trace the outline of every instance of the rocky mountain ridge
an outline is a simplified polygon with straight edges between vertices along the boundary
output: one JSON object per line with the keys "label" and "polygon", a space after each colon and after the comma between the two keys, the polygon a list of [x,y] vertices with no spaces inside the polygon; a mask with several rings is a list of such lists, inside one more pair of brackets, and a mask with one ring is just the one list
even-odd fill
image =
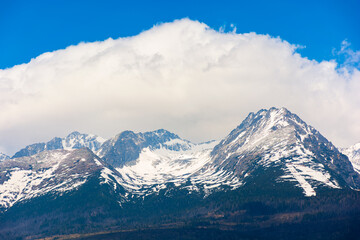
{"label": "rocky mountain ridge", "polygon": [[348,156],[348,157],[354,168],[359,174],[360,172],[360,143],[358,143],[351,146],[348,148],[342,148],[338,149],[345,155]]}
{"label": "rocky mountain ridge", "polygon": [[[247,176],[259,166],[267,167],[274,166],[280,166],[286,174],[280,177],[283,179],[294,180],[304,189],[304,193],[309,196],[316,194],[314,189],[319,183],[324,184],[330,187],[339,187],[344,184],[340,182],[345,181],[347,185],[358,189],[360,182],[359,174],[354,173],[352,166],[347,157],[340,153],[334,145],[321,135],[318,131],[301,120],[297,115],[293,114],[284,108],[278,109],[272,108],[268,110],[261,110],[256,113],[250,113],[246,119],[223,140],[214,149],[211,153],[217,165],[232,169],[238,169],[238,173],[240,178]],[[332,176],[341,176],[340,181],[335,180]]]}
{"label": "rocky mountain ridge", "polygon": [[45,143],[37,143],[29,145],[15,153],[11,158],[17,158],[27,156],[31,156],[44,151],[51,150],[63,149],[67,150],[72,149],[77,149],[85,147],[90,149],[91,151],[96,152],[100,147],[106,140],[98,136],[91,134],[83,134],[76,131],[71,133],[67,136],[63,138],[56,137]]}
{"label": "rocky mountain ridge", "polygon": [[[69,228],[73,231],[90,231],[107,227],[120,226],[133,227],[144,224],[176,222],[180,219],[200,219],[212,222],[228,217],[225,227],[247,218],[247,213],[255,214],[259,211],[266,215],[265,220],[271,214],[288,214],[289,209],[297,214],[308,214],[310,210],[315,216],[321,207],[320,215],[327,212],[329,207],[335,209],[331,214],[337,214],[338,201],[346,203],[340,212],[347,217],[348,211],[352,210],[360,184],[360,175],[355,171],[348,158],[315,129],[285,108],[270,108],[249,114],[245,120],[222,140],[196,144],[181,138],[177,135],[163,129],[150,132],[140,133],[125,131],[108,140],[102,139],[96,136],[74,132],[64,138],[55,138],[49,142],[30,145],[20,151],[12,157],[0,162],[0,238],[10,239],[27,234],[44,233],[45,229],[55,234]],[[273,223],[280,224],[279,216],[274,215]],[[304,202],[310,202],[309,210],[304,210]],[[288,217],[286,221],[293,223],[297,218]],[[338,196],[339,200],[331,200],[330,196]]]}
{"label": "rocky mountain ridge", "polygon": [[154,149],[164,148],[173,151],[177,151],[190,149],[194,144],[187,140],[182,139],[177,135],[163,129],[159,129],[151,132],[139,133],[135,133],[131,131],[125,131],[108,140],[101,146],[97,152],[98,155],[110,164],[115,167],[119,167],[123,166],[127,163],[137,159],[143,149],[147,148]]}
{"label": "rocky mountain ridge", "polygon": [[50,192],[59,195],[73,190],[85,183],[89,177],[99,172],[103,169],[105,164],[99,158],[86,148],[72,150],[54,150],[41,152],[35,155],[11,159],[0,162],[0,208],[5,209],[9,208],[16,203],[40,196]]}
{"label": "rocky mountain ridge", "polygon": [[10,157],[5,154],[4,154],[0,152],[0,162],[4,160],[6,160],[10,158]]}
{"label": "rocky mountain ridge", "polygon": [[[357,190],[360,186],[360,176],[353,168],[347,157],[339,152],[336,147],[313,128],[285,108],[272,108],[252,113],[222,141],[212,141],[201,144],[195,144],[181,138],[177,135],[163,129],[151,132],[137,133],[130,131],[125,131],[106,141],[100,137],[74,132],[63,138],[55,138],[48,142],[30,145],[16,153],[12,159],[3,162],[0,166],[2,173],[0,180],[2,192],[1,197],[1,205],[6,208],[18,201],[60,189],[60,185],[54,184],[50,179],[57,179],[60,175],[69,180],[69,185],[78,186],[85,182],[88,175],[93,174],[95,170],[100,170],[99,177],[104,178],[116,190],[120,185],[127,193],[120,197],[125,201],[130,199],[135,195],[149,196],[167,188],[168,183],[174,184],[181,189],[186,189],[189,193],[203,191],[206,195],[216,191],[221,191],[222,187],[238,188],[250,181],[249,177],[261,169],[274,168],[282,169],[276,177],[276,182],[293,182],[295,186],[302,190],[305,196],[315,196],[318,187],[338,188],[352,188]],[[64,171],[58,176],[55,170],[61,167],[64,161],[59,159],[67,158],[68,153],[72,156],[79,155],[76,161],[65,165],[74,165],[71,171]],[[82,166],[90,161],[80,156],[87,152],[93,154],[93,160],[99,167],[94,170],[90,167],[86,172],[83,168],[77,168],[76,165]],[[46,164],[43,160],[45,155],[49,159]],[[41,188],[44,184],[49,188]],[[79,177],[83,181],[76,181]]]}

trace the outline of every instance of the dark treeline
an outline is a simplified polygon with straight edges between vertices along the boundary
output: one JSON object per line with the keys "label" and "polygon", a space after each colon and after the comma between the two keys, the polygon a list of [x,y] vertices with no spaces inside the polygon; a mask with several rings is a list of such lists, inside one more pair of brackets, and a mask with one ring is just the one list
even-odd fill
{"label": "dark treeline", "polygon": [[72,193],[61,196],[46,195],[14,206],[0,215],[0,239],[21,239],[25,236],[39,237],[77,233],[112,231],[131,229],[137,231],[112,233],[105,235],[91,237],[95,239],[117,239],[121,237],[128,239],[154,239],[158,236],[162,239],[314,239],[349,239],[359,233],[360,215],[360,193],[349,189],[316,188],[316,197],[304,197],[301,188],[295,186],[289,182],[276,182],[277,170],[273,170],[259,172],[259,176],[254,176],[254,180],[240,188],[235,190],[224,187],[219,191],[204,197],[208,192],[204,188],[197,192],[190,193],[186,190],[170,184],[158,193],[144,198],[140,197],[134,198],[129,202],[119,204],[116,192],[110,191],[110,185],[102,185],[97,183],[98,179],[94,178]]}

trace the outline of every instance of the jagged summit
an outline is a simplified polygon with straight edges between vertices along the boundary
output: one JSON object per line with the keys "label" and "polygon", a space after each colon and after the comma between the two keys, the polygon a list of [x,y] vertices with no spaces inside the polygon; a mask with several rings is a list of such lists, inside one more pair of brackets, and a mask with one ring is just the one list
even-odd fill
{"label": "jagged summit", "polygon": [[267,127],[271,128],[272,126],[274,131],[277,126],[279,128],[289,125],[294,125],[292,126],[301,125],[306,125],[306,123],[299,118],[296,114],[291,113],[288,109],[284,108],[275,108],[273,107],[268,110],[263,108],[256,113],[251,112],[241,124],[234,130],[245,128],[251,125],[255,128],[261,127],[266,122]]}
{"label": "jagged summit", "polygon": [[[63,151],[81,148],[87,148],[105,164],[113,169],[102,173],[107,182],[111,182],[124,188],[129,196],[134,195],[151,195],[166,187],[169,182],[190,192],[195,191],[203,191],[207,194],[224,189],[235,189],[255,181],[260,181],[258,175],[266,170],[277,171],[272,176],[273,185],[284,182],[292,183],[299,193],[303,192],[307,196],[315,196],[318,188],[353,188],[358,189],[360,185],[360,175],[355,172],[347,157],[339,152],[337,148],[315,129],[285,108],[270,108],[251,113],[222,141],[212,141],[201,144],[195,144],[163,129],[141,133],[136,133],[132,131],[124,131],[108,140],[89,134],[83,134],[76,131],[63,138],[55,138],[46,143],[39,143],[27,146],[14,155],[13,168],[3,169],[16,176],[20,162],[15,159],[21,157],[27,161],[32,161],[42,155],[34,155],[40,153],[49,154],[49,163],[52,157],[69,153]],[[41,171],[32,173],[35,179],[43,174]],[[82,162],[80,158],[71,163],[76,165]],[[23,158],[27,156],[35,156],[28,158]],[[23,169],[27,171],[32,169]]]}
{"label": "jagged summit", "polygon": [[10,157],[5,154],[4,154],[0,152],[0,162],[4,160],[6,160],[10,158]]}
{"label": "jagged summit", "polygon": [[293,114],[285,108],[270,108],[269,110],[263,109],[255,113],[250,113],[243,122],[228,135],[219,145],[214,148],[213,155],[215,155],[218,149],[226,147],[228,152],[241,148],[248,151],[256,150],[258,147],[265,148],[273,147],[274,144],[278,145],[280,141],[286,144],[291,144],[296,142],[298,137],[301,141],[311,134],[319,134],[316,130],[301,120],[297,115]]}
{"label": "jagged summit", "polygon": [[360,188],[360,176],[354,172],[350,163],[346,157],[338,151],[338,149],[315,129],[308,125],[297,116],[285,108],[271,108],[268,110],[263,109],[255,113],[250,113],[245,120],[214,148],[211,154],[214,160],[214,163],[224,169],[235,169],[237,175],[240,179],[244,179],[253,173],[259,168],[280,167],[285,174],[278,179],[293,181],[297,181],[299,186],[303,188],[304,192],[308,197],[316,194],[315,189],[320,186],[337,187],[349,186],[353,188]]}
{"label": "jagged summit", "polygon": [[75,131],[63,138],[56,137],[48,142],[44,143],[37,143],[29,145],[14,154],[11,158],[16,158],[20,157],[29,156],[48,150],[65,149],[69,150],[72,149],[78,149],[86,147],[93,151],[97,151],[100,147],[106,140],[98,136],[91,134],[83,134]]}
{"label": "jagged summit", "polygon": [[[315,129],[285,108],[270,108],[251,113],[223,140],[194,144],[164,129],[146,132],[123,131],[107,141],[94,135],[74,132],[63,138],[54,138],[49,142],[30,145],[16,153],[14,158],[0,161],[0,239],[12,239],[4,231],[22,237],[18,229],[26,230],[38,238],[42,227],[50,226],[43,231],[47,232],[58,226],[55,235],[63,232],[63,226],[75,226],[76,232],[81,222],[92,232],[97,226],[101,231],[117,226],[133,229],[140,225],[131,225],[142,219],[147,223],[153,224],[155,219],[164,219],[163,224],[189,222],[189,216],[196,216],[203,226],[204,219],[208,219],[212,226],[225,221],[227,228],[237,221],[243,221],[240,226],[246,226],[253,221],[257,224],[267,224],[271,219],[276,227],[285,220],[291,224],[302,219],[314,219],[315,223],[325,215],[333,219],[334,213],[344,213],[352,221],[354,215],[348,215],[359,198],[359,192],[350,189],[360,189],[360,176],[353,168],[348,158]],[[343,152],[350,156],[357,156],[360,147],[360,143]]]}
{"label": "jagged summit", "polygon": [[193,144],[189,141],[182,139],[177,135],[168,131],[163,129],[142,133],[136,133],[132,131],[124,131],[117,135],[113,138],[105,142],[97,152],[97,154],[110,164],[111,164],[115,167],[119,167],[138,158],[142,150],[149,147],[153,149],[157,149],[162,148],[170,149],[176,151],[183,150],[191,148]]}
{"label": "jagged summit", "polygon": [[71,132],[69,135],[68,133],[68,138],[70,136],[74,136],[81,135],[81,133],[77,131],[75,131]]}
{"label": "jagged summit", "polygon": [[49,193],[58,194],[77,188],[86,182],[88,178],[95,174],[99,174],[100,170],[104,168],[99,158],[87,148],[82,148],[71,151],[62,149],[47,151],[43,151],[34,155],[11,159],[6,161],[0,162],[0,210],[8,208],[18,202],[44,195]]}
{"label": "jagged summit", "polygon": [[106,140],[98,136],[91,134],[83,134],[76,131],[74,131],[64,138],[62,140],[62,145],[64,149],[77,149],[81,148],[86,147],[93,151],[97,151],[100,147]]}
{"label": "jagged summit", "polygon": [[[117,168],[118,172],[123,175],[126,180],[125,184],[129,185],[133,189],[141,189],[150,188],[155,184],[163,184],[170,181],[181,185],[187,179],[197,186],[205,186],[212,191],[218,189],[214,186],[226,185],[234,188],[238,188],[249,180],[249,176],[256,175],[259,169],[281,169],[274,182],[296,182],[296,186],[303,190],[306,196],[316,196],[316,189],[321,187],[334,188],[340,188],[349,186],[357,189],[359,185],[359,176],[353,170],[348,160],[328,141],[315,129],[308,125],[297,116],[285,108],[270,108],[269,110],[263,109],[255,113],[250,113],[246,119],[223,140],[219,143],[205,144],[207,147],[200,149],[200,145],[190,144],[165,130],[161,130],[164,134],[158,137],[157,132],[136,133],[129,131],[122,133],[102,146],[101,150],[105,150],[106,155],[99,154],[107,162]],[[184,148],[169,148],[168,142],[179,142],[187,147]]]}
{"label": "jagged summit", "polygon": [[157,129],[157,130],[145,132],[144,134],[146,135],[147,134],[155,134],[159,136],[171,136],[171,138],[181,138],[178,135],[171,132],[167,130],[163,129]]}
{"label": "jagged summit", "polygon": [[131,138],[136,139],[134,138],[141,139],[144,141],[151,138],[156,139],[160,142],[164,142],[168,141],[172,139],[180,139],[180,137],[179,136],[164,129],[157,129],[159,130],[150,131],[142,133],[143,132],[136,133],[130,130],[127,130],[120,133],[115,136],[112,140],[116,141],[119,139]]}

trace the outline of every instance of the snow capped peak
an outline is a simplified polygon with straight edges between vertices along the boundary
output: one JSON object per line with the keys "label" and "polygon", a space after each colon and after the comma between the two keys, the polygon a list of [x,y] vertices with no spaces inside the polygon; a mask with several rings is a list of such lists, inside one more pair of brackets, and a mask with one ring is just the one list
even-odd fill
{"label": "snow capped peak", "polygon": [[0,162],[4,160],[6,160],[10,158],[10,157],[5,154],[4,154],[0,152]]}
{"label": "snow capped peak", "polygon": [[[250,113],[246,119],[223,140],[214,149],[211,153],[216,164],[222,167],[227,168],[236,166],[236,169],[242,169],[238,173],[239,178],[243,178],[246,174],[250,174],[260,167],[265,168],[274,166],[279,167],[283,170],[285,175],[279,179],[286,180],[284,179],[296,180],[303,189],[307,196],[316,195],[315,188],[321,185],[332,187],[340,187],[340,182],[344,181],[353,188],[360,188],[360,176],[353,171],[349,162],[335,147],[316,130],[312,127],[308,125],[297,116],[289,111],[285,108],[271,108],[268,110],[263,109],[255,113]],[[342,179],[334,179],[329,176],[342,175]],[[311,184],[307,181],[311,178]]]}
{"label": "snow capped peak", "polygon": [[92,134],[83,134],[75,131],[63,138],[56,137],[45,143],[37,143],[29,145],[14,154],[13,158],[23,157],[26,156],[30,156],[41,152],[47,150],[64,149],[69,150],[74,149],[78,149],[86,147],[93,151],[97,151],[100,147],[106,140],[102,138]]}
{"label": "snow capped peak", "polygon": [[158,129],[158,130],[146,132],[142,133],[143,132],[136,133],[132,131],[128,130],[122,132],[118,134],[113,138],[108,140],[113,145],[117,143],[115,142],[122,141],[132,141],[137,144],[142,144],[145,142],[151,142],[151,143],[147,145],[154,145],[166,142],[175,139],[179,139],[181,138],[177,135],[166,130],[162,129]]}
{"label": "snow capped peak", "polygon": [[290,112],[290,111],[283,107],[284,108],[275,108],[273,107],[268,110],[264,109],[262,109],[255,114],[256,113],[250,113],[248,116],[238,128],[243,126],[244,125],[249,124],[253,124],[256,122],[260,121],[264,122],[261,124],[266,124],[271,127],[275,126],[279,126],[279,127],[283,126],[294,125],[301,125],[303,126],[307,124],[301,120],[297,115]]}
{"label": "snow capped peak", "polygon": [[106,140],[102,138],[92,134],[82,134],[76,131],[75,131],[71,133],[66,137],[62,139],[62,143],[63,149],[76,149],[86,147],[93,151],[97,151],[100,147]]}
{"label": "snow capped peak", "polygon": [[[195,144],[178,136],[164,129],[146,132],[123,131],[107,141],[93,134],[85,134],[75,131],[63,138],[54,138],[49,142],[30,145],[15,154],[17,157],[37,155],[33,158],[29,157],[18,159],[13,159],[20,167],[24,166],[22,160],[34,161],[44,155],[49,154],[56,159],[56,154],[67,154],[71,153],[73,157],[68,161],[72,167],[79,165],[89,164],[101,172],[102,183],[112,183],[115,190],[120,185],[130,194],[151,194],[165,188],[167,183],[172,183],[179,187],[194,191],[202,189],[207,193],[220,189],[233,189],[244,185],[249,181],[255,181],[255,176],[266,169],[276,173],[274,183],[292,182],[307,196],[315,196],[318,187],[336,188],[349,187],[357,189],[360,187],[360,175],[355,172],[347,158],[342,154],[324,137],[315,129],[308,125],[297,116],[285,108],[272,108],[261,110],[255,113],[250,113],[242,123],[220,142],[212,141],[200,144]],[[42,176],[43,172],[27,172],[33,169],[25,168],[18,174],[14,169],[14,181],[21,177],[30,176]],[[360,143],[348,149],[360,154]],[[86,168],[79,168],[80,172],[85,174],[89,173]],[[89,152],[91,156],[83,157],[82,151]],[[52,149],[65,149],[53,152]],[[45,176],[49,176],[51,172],[46,172]],[[79,150],[72,149],[84,148]]]}
{"label": "snow capped peak", "polygon": [[[282,137],[288,136],[289,137],[293,137],[295,132],[299,132],[302,134],[310,134],[314,129],[301,120],[298,116],[292,113],[285,108],[270,108],[269,110],[263,109],[259,111],[256,114],[252,113],[227,137],[233,138],[236,135],[240,134],[249,136],[247,143],[251,143],[250,139],[251,140],[258,142],[270,135],[272,135],[276,132],[282,131],[283,133]],[[237,138],[238,141],[241,138]]]}
{"label": "snow capped peak", "polygon": [[132,132],[134,131],[127,130],[125,131],[124,131],[116,135],[114,139],[116,140],[120,138],[124,138],[128,137],[126,138],[131,138],[136,136],[136,133]]}
{"label": "snow capped peak", "polygon": [[12,159],[6,161],[0,162],[0,209],[11,207],[14,203],[39,196],[49,193],[60,194],[74,189],[85,183],[87,179],[95,174],[104,168],[97,156],[87,149],[83,148],[74,150],[58,150],[44,151],[34,155]]}
{"label": "snow capped peak", "polygon": [[359,152],[360,154],[360,142],[358,143],[357,143],[353,145],[346,149],[353,152]]}
{"label": "snow capped peak", "polygon": [[145,134],[155,134],[159,136],[159,137],[162,136],[171,136],[173,138],[179,138],[179,136],[164,129],[160,129],[152,131],[148,132],[145,132]]}
{"label": "snow capped peak", "polygon": [[220,144],[231,148],[226,151],[231,152],[241,147],[249,151],[259,147],[267,148],[272,146],[272,143],[276,144],[278,141],[285,142],[282,144],[290,144],[299,140],[302,141],[310,134],[318,132],[300,119],[297,115],[293,114],[285,108],[270,108],[269,110],[263,109],[256,113],[250,113],[245,120],[224,139]]}
{"label": "snow capped peak", "polygon": [[70,133],[67,137],[69,137],[81,135],[81,133],[77,131],[74,131]]}
{"label": "snow capped peak", "polygon": [[340,149],[342,153],[346,155],[349,159],[353,166],[356,171],[360,173],[360,142],[353,145],[348,148],[342,148]]}

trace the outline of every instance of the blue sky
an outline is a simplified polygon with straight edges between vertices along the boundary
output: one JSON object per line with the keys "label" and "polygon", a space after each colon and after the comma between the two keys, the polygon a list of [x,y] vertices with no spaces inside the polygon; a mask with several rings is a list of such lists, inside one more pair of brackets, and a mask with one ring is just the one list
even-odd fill
{"label": "blue sky", "polygon": [[259,34],[268,34],[272,36],[277,36],[293,44],[298,44],[307,47],[299,51],[303,56],[319,61],[323,60],[336,59],[342,62],[342,57],[334,56],[333,49],[339,50],[342,41],[346,39],[354,50],[360,49],[360,1],[356,0],[335,1],[331,0],[321,1],[230,1],[226,0],[218,1],[135,1],[113,1],[71,0],[33,1],[1,0],[0,5],[0,69],[11,67],[18,64],[25,63],[42,53],[59,49],[82,42],[88,42],[135,35],[150,28],[155,24],[163,22],[168,22],[185,17],[205,23],[215,30],[225,26],[225,31],[230,29],[231,24],[235,25],[238,33],[255,32]]}
{"label": "blue sky", "polygon": [[55,136],[63,137],[74,131],[94,134],[108,138],[124,130],[147,131],[164,128],[194,142],[199,142],[223,138],[251,112],[270,107],[286,107],[318,130],[337,146],[346,147],[360,141],[360,30],[360,1],[231,1],[227,0],[217,1],[148,1],[34,0],[30,1],[0,0],[0,151],[11,155],[26,145],[50,140]]}

